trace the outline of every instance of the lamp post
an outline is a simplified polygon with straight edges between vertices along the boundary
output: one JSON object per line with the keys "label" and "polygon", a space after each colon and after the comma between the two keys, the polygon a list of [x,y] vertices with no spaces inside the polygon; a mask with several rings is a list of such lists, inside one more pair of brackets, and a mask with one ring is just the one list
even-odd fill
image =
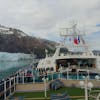
{"label": "lamp post", "polygon": [[44,76],[42,79],[44,82],[44,93],[45,99],[47,96],[47,92],[46,83],[48,80],[49,79]]}
{"label": "lamp post", "polygon": [[99,81],[100,80],[100,76],[98,74],[97,76],[96,74],[95,79]]}
{"label": "lamp post", "polygon": [[96,99],[99,100],[100,100],[100,93],[99,93]]}
{"label": "lamp post", "polygon": [[[97,81],[100,81],[100,76],[98,75],[96,75],[95,78]],[[100,92],[96,98],[96,100],[100,100]]]}
{"label": "lamp post", "polygon": [[81,87],[85,89],[85,100],[88,100],[88,89],[90,89],[90,91],[93,86],[93,84],[92,83],[87,81],[87,77],[85,77],[85,81],[80,81],[80,83],[79,83]]}

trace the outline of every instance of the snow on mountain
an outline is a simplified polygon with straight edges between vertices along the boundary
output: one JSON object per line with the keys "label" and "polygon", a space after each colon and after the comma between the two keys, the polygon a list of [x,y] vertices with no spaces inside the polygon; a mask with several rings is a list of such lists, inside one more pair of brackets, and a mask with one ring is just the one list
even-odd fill
{"label": "snow on mountain", "polygon": [[0,25],[0,34],[14,34],[19,36],[19,37],[23,36],[27,36],[27,34],[18,29],[8,27]]}

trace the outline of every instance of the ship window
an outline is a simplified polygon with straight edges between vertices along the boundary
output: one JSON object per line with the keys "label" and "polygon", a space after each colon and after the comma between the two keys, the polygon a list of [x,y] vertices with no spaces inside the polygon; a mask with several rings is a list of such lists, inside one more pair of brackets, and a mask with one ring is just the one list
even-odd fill
{"label": "ship window", "polygon": [[51,71],[53,71],[53,68],[51,68]]}
{"label": "ship window", "polygon": [[46,71],[50,70],[48,69],[50,68],[46,68]]}
{"label": "ship window", "polygon": [[68,49],[66,48],[60,48],[60,54],[65,53],[63,54],[67,54],[68,53]]}

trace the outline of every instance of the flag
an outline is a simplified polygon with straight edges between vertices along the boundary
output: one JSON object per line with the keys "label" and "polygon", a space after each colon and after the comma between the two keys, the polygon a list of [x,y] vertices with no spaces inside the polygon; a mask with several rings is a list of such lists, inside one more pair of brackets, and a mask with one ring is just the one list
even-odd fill
{"label": "flag", "polygon": [[74,44],[77,44],[78,46],[78,39],[76,38],[74,38]]}
{"label": "flag", "polygon": [[75,37],[74,40],[74,44],[77,44],[77,46],[80,42],[80,37],[78,36],[79,37]]}
{"label": "flag", "polygon": [[78,43],[80,43],[80,36],[78,36]]}

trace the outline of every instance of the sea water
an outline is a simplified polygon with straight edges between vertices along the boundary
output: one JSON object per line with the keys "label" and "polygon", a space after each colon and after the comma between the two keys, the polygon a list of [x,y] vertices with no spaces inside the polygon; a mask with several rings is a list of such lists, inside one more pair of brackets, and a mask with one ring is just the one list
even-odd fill
{"label": "sea water", "polygon": [[23,60],[21,61],[0,61],[0,80],[2,80],[7,78],[18,71],[19,70],[25,67],[32,67],[29,65],[33,62],[29,60]]}

